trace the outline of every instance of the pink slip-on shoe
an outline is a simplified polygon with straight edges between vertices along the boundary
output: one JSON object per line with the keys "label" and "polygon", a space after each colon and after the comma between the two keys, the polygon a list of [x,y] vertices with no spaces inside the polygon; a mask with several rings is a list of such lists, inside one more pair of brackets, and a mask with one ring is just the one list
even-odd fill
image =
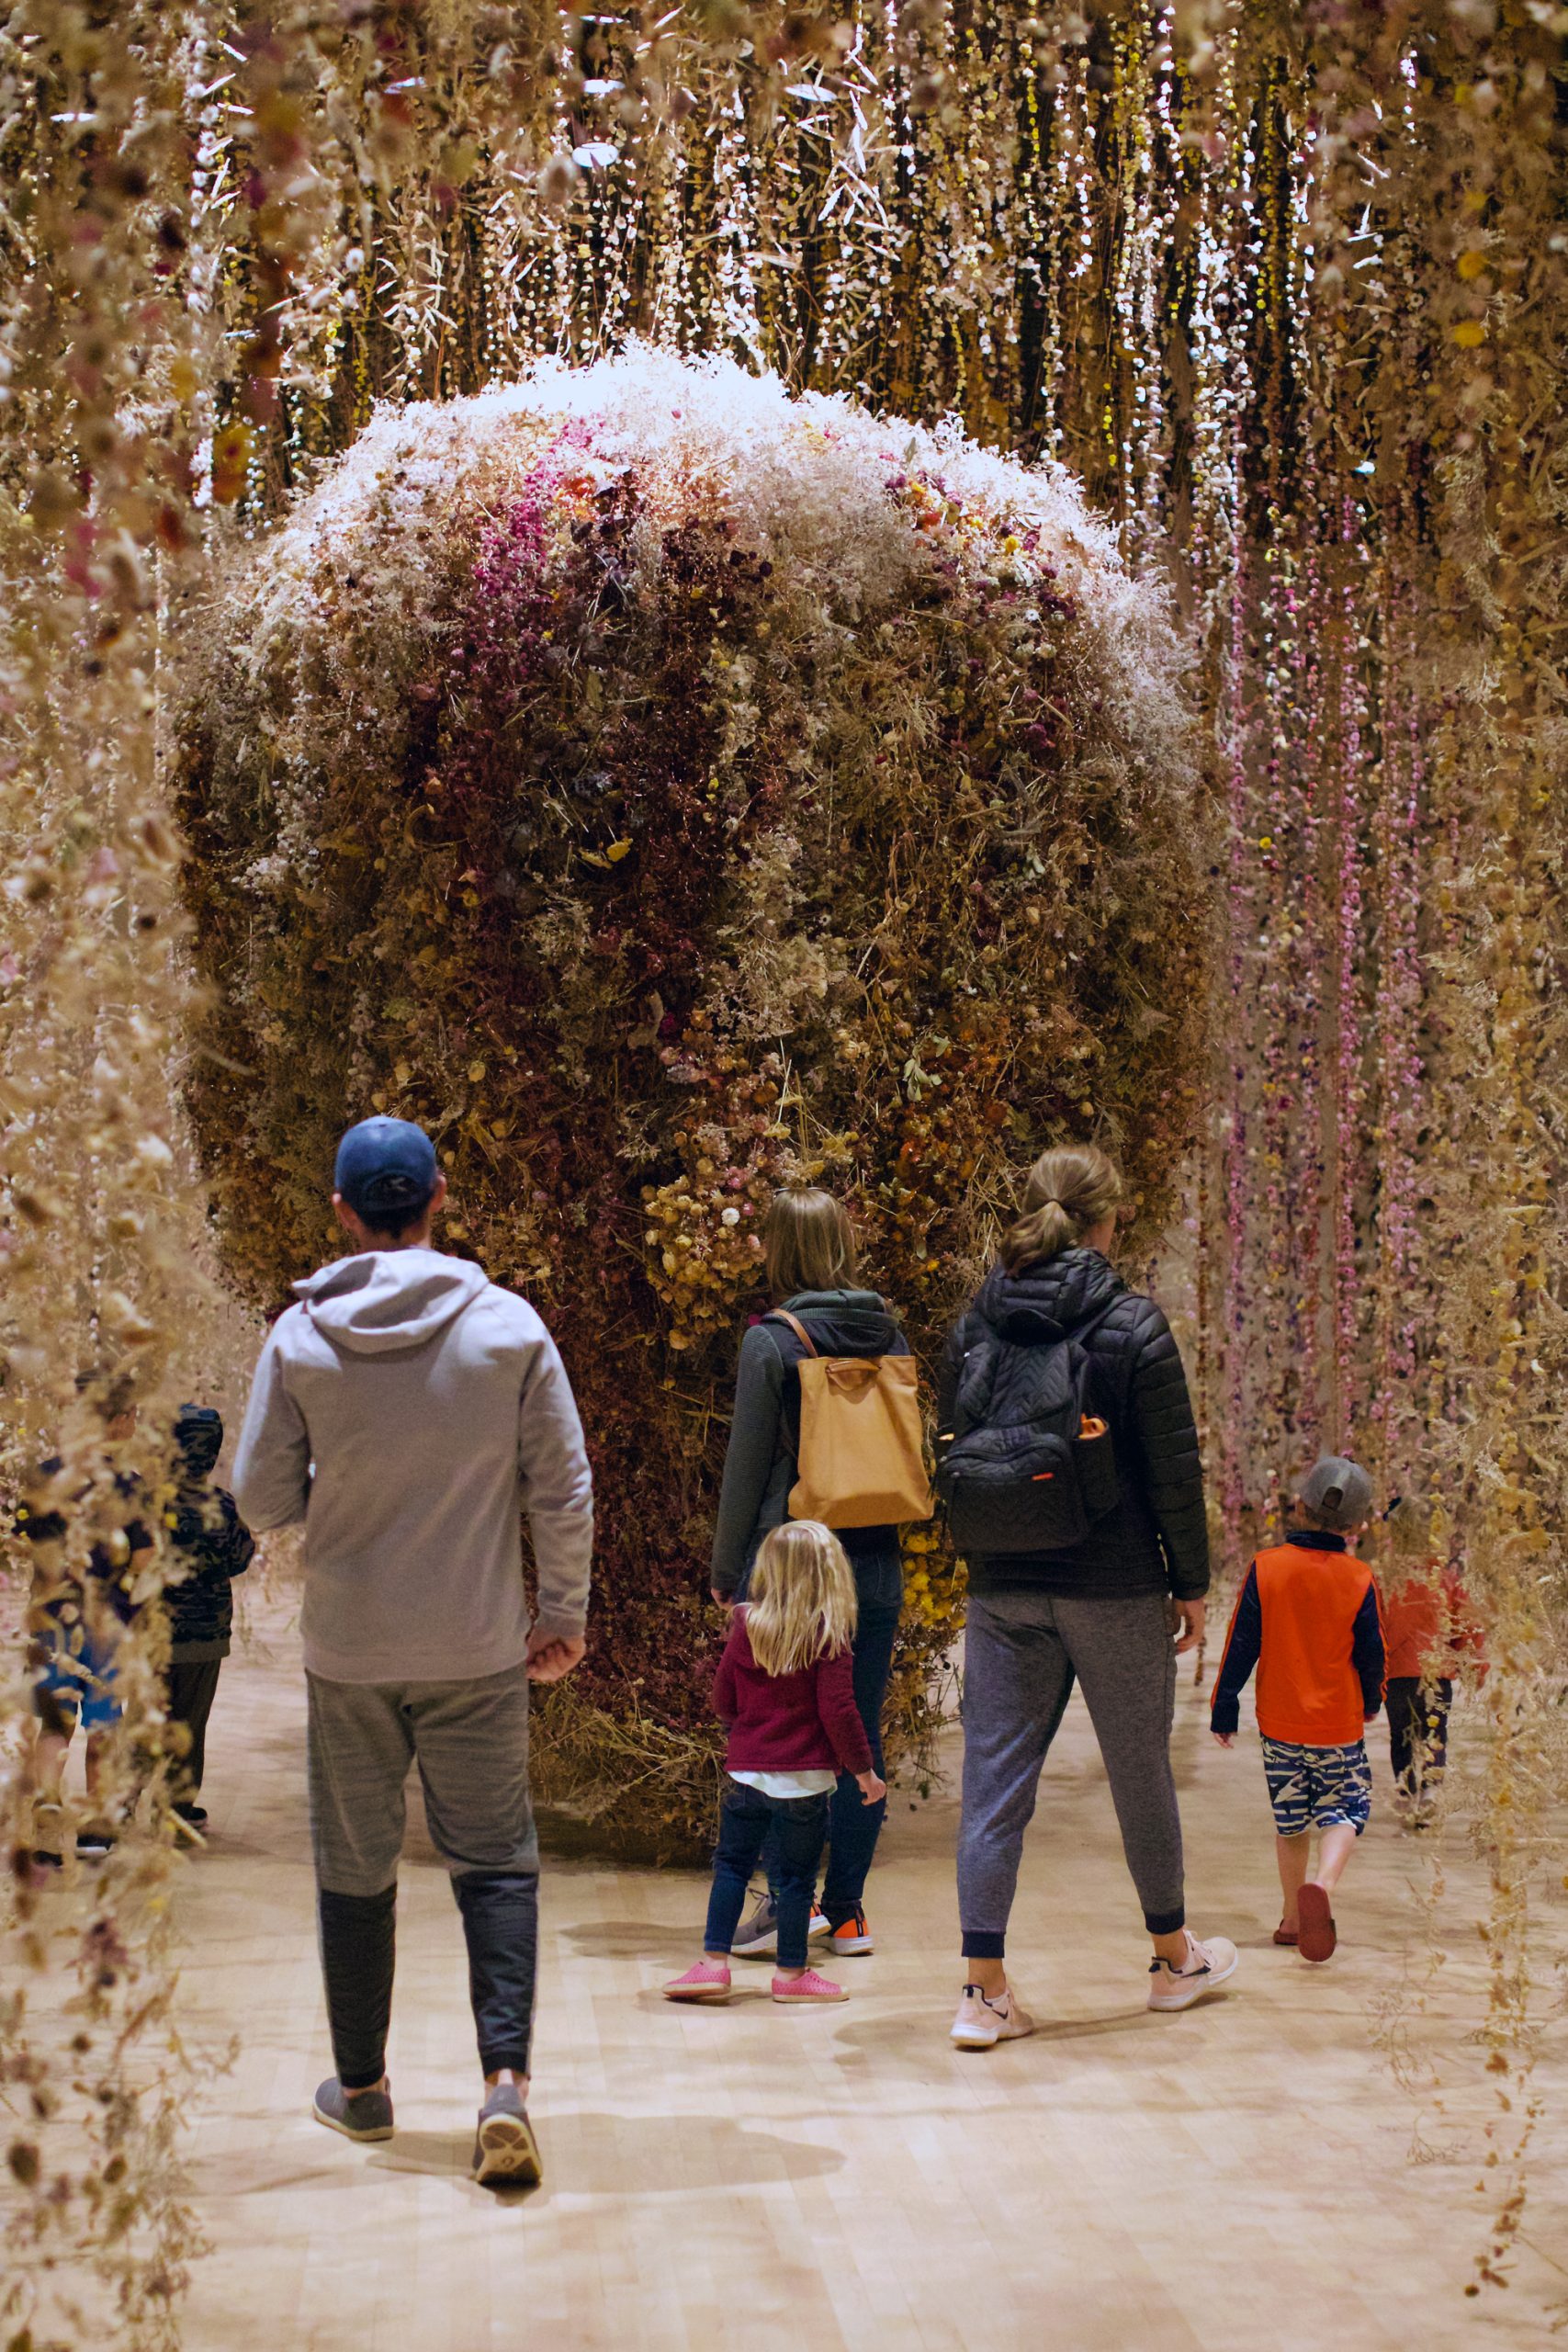
{"label": "pink slip-on shoe", "polygon": [[786,2004],[804,2003],[836,2003],[847,2000],[850,1996],[843,1988],[807,1967],[798,1978],[774,1973],[771,1992],[774,2001]]}
{"label": "pink slip-on shoe", "polygon": [[678,1977],[666,1983],[661,1988],[664,1997],[676,2001],[721,2001],[728,1997],[731,1986],[730,1970],[724,1963],[705,1958]]}

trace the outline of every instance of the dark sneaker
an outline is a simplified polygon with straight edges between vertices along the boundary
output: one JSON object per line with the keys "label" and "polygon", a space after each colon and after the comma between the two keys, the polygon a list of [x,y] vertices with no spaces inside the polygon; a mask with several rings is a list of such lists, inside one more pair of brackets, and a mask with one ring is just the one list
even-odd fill
{"label": "dark sneaker", "polygon": [[199,1829],[207,1826],[209,1819],[208,1810],[197,1803],[175,1803],[172,1809],[177,1817],[187,1826]]}
{"label": "dark sneaker", "polygon": [[106,1827],[93,1826],[79,1832],[76,1840],[76,1851],[79,1859],[86,1860],[102,1860],[113,1852],[118,1841],[117,1835]]}
{"label": "dark sneaker", "polygon": [[353,2140],[367,2143],[386,2141],[394,2135],[393,2108],[389,2090],[382,2088],[349,2096],[335,2076],[321,2083],[315,2096],[312,2111],[316,2120]]}
{"label": "dark sneaker", "polygon": [[488,2188],[531,2187],[540,2184],[543,2165],[521,2094],[513,2084],[502,2083],[489,2092],[479,2115],[473,2162],[473,2177],[478,2184]]}
{"label": "dark sneaker", "polygon": [[735,1958],[756,1959],[773,1957],[776,1953],[777,1917],[771,1896],[764,1896],[749,1918],[740,1924],[732,1945],[732,1953]]}
{"label": "dark sneaker", "polygon": [[869,1955],[874,1951],[874,1941],[863,1909],[858,1908],[847,1917],[830,1929],[830,1951],[835,1957]]}
{"label": "dark sneaker", "polygon": [[1303,1887],[1298,1897],[1300,1916],[1299,1949],[1303,1958],[1314,1963],[1323,1963],[1331,1958],[1337,1948],[1337,1929],[1328,1892],[1317,1883],[1308,1881]]}

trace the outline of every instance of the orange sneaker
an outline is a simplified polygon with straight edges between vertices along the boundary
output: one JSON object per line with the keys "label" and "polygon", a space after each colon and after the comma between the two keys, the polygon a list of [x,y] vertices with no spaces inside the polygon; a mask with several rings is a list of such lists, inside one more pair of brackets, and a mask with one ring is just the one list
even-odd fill
{"label": "orange sneaker", "polygon": [[876,1949],[863,1912],[857,1907],[851,1917],[831,1929],[828,1949],[834,1956],[856,1956],[871,1954]]}

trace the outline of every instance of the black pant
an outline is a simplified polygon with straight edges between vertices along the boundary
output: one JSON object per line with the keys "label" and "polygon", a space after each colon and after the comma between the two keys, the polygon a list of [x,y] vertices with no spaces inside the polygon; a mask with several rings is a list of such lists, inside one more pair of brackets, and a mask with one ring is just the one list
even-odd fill
{"label": "black pant", "polygon": [[1444,1679],[1431,1685],[1416,1677],[1398,1677],[1387,1681],[1385,1702],[1390,1737],[1391,1763],[1397,1784],[1412,1797],[1419,1794],[1422,1782],[1439,1781],[1446,1767],[1448,1723],[1453,1690],[1452,1679]]}
{"label": "black pant", "polygon": [[818,1869],[828,1822],[828,1794],[778,1799],[726,1776],[705,1941],[705,1951],[728,1952],[763,1844],[770,1839],[779,1875],[777,1897],[777,1954],[780,1967],[804,1967],[807,1960],[809,1926]]}
{"label": "black pant", "polygon": [[[527,2075],[537,1945],[537,1873],[471,1871],[452,1877],[468,1947],[470,1996],[482,2069],[488,2076],[506,2069]],[[347,2090],[378,2085],[383,2075],[394,1977],[396,1883],[373,1896],[344,1894],[322,1888],[318,1891],[320,1939],[333,2049],[339,2080]]]}
{"label": "black pant", "polygon": [[[840,1771],[829,1805],[828,1834],[829,1858],[821,1909],[834,1929],[852,1917],[862,1907],[865,1884],[887,1809],[886,1798],[867,1807],[854,1775]],[[864,1726],[875,1771],[884,1776],[882,1717],[903,1604],[897,1602],[861,1607],[852,1646],[852,1681],[855,1702]],[[764,1846],[763,1864],[776,1909],[779,1883],[773,1839]]]}
{"label": "black pant", "polygon": [[186,1662],[171,1662],[166,1669],[167,1711],[170,1720],[188,1726],[189,1745],[186,1757],[174,1760],[169,1778],[177,1803],[190,1801],[200,1790],[204,1775],[206,1731],[221,1670],[220,1657]]}

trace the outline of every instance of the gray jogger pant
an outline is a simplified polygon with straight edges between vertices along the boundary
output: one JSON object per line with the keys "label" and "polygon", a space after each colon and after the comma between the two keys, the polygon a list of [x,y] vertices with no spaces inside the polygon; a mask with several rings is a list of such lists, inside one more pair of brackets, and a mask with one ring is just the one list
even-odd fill
{"label": "gray jogger pant", "polygon": [[335,2063],[345,2088],[364,2088],[384,2075],[394,1972],[395,1887],[405,1822],[405,1785],[411,1762],[418,1761],[431,1837],[447,1869],[463,1922],[479,2061],[485,2074],[528,2073],[536,1967],[538,1852],[528,1787],[528,1681],[520,1664],[494,1675],[458,1681],[368,1685],[338,1683],[308,1674],[309,1788],[322,1967]]}
{"label": "gray jogger pant", "polygon": [[1034,1811],[1041,1771],[1077,1679],[1081,1683],[1113,1797],[1126,1858],[1151,1934],[1173,1933],[1184,1925],[1183,1845],[1169,1750],[1177,1668],[1165,1595],[1150,1593],[1122,1598],[1049,1595],[1021,1587],[968,1602],[962,1714],[964,1746],[957,1888],[964,1956],[1002,1958],[1025,1831]]}
{"label": "gray jogger pant", "polygon": [[417,1760],[431,1838],[454,1880],[469,1872],[537,1873],[538,1849],[528,1785],[529,1688],[524,1665],[493,1675],[453,1683],[344,1684],[308,1674],[310,1815],[319,1885],[338,1894],[367,1896],[380,1894],[395,1879],[405,1824],[405,1783],[411,1764]]}

